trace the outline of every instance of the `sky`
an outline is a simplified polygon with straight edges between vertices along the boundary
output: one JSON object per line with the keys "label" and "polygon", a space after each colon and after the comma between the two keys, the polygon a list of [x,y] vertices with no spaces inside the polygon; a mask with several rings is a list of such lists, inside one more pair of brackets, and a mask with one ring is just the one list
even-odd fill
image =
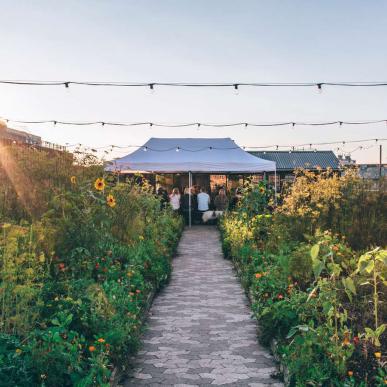
{"label": "sky", "polygon": [[[0,80],[49,80],[155,82],[296,82],[387,81],[387,0],[332,0],[318,1],[302,0],[194,0],[81,0],[52,1],[36,0],[0,0],[1,17],[0,30]],[[47,87],[0,85],[0,116],[17,120],[113,121],[128,122],[148,121],[166,123],[203,122],[221,122],[346,121],[387,119],[387,87],[369,88],[342,88],[324,87],[321,94],[314,88],[240,88],[238,96],[230,89],[157,88],[153,94],[146,88]],[[41,135],[45,140],[61,144],[81,143],[95,148],[110,145],[141,145],[150,137],[232,137],[240,146],[295,145],[305,143],[387,138],[387,124],[361,126],[246,128],[182,128],[178,129],[149,127],[76,127],[55,125],[9,125]],[[340,153],[353,151],[351,156],[359,162],[377,163],[380,159],[378,145],[373,141],[364,144],[326,145],[317,149],[332,149]],[[111,156],[122,156],[134,150],[130,148],[115,151]],[[383,162],[387,162],[387,142],[384,142]],[[354,151],[359,145],[369,148]]]}

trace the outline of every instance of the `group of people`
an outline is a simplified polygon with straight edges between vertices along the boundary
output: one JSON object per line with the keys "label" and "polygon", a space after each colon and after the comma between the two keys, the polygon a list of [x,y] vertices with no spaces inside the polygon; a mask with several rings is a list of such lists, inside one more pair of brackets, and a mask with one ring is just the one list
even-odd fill
{"label": "group of people", "polygon": [[229,207],[229,200],[226,194],[226,190],[222,187],[219,188],[216,193],[210,196],[205,187],[199,187],[195,186],[190,188],[186,187],[182,196],[177,187],[173,188],[172,192],[168,195],[167,191],[162,187],[159,188],[157,193],[161,200],[162,206],[170,205],[177,213],[182,214],[187,225],[189,221],[189,211],[191,207],[192,222],[195,223],[200,222],[203,214],[207,211],[213,210],[218,211],[226,211]]}

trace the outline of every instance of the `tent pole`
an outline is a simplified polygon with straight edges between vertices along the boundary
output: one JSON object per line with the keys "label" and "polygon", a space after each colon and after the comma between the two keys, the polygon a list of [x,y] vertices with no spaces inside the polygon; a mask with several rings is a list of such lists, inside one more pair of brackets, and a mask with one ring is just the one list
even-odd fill
{"label": "tent pole", "polygon": [[188,182],[189,188],[189,227],[191,227],[192,225],[191,204],[191,198],[192,194],[191,190],[192,184],[192,174],[190,170],[189,172],[189,178]]}
{"label": "tent pole", "polygon": [[274,174],[275,182],[274,180],[275,196],[275,205],[277,205],[277,178],[276,169],[274,170]]}

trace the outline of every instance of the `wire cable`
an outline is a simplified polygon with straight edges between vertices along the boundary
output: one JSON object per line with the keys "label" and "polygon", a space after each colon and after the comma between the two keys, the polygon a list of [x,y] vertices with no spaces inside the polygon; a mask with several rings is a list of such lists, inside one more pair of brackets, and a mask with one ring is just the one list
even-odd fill
{"label": "wire cable", "polygon": [[201,122],[179,123],[173,123],[143,122],[126,122],[104,121],[66,121],[50,119],[48,120],[15,120],[3,117],[0,117],[3,120],[7,123],[22,124],[48,124],[59,125],[82,126],[95,126],[93,125],[110,126],[135,127],[140,126],[173,128],[194,127],[210,127],[214,128],[227,127],[235,127],[239,126],[247,128],[248,127],[257,127],[296,126],[308,126],[357,125],[365,125],[385,123],[387,126],[387,119],[359,121],[348,121],[340,120],[320,122],[289,121],[283,122],[272,122],[260,123],[248,122],[214,123]]}
{"label": "wire cable", "polygon": [[155,87],[173,87],[206,88],[232,88],[237,90],[241,87],[317,87],[320,91],[323,86],[354,87],[374,87],[387,86],[387,81],[366,81],[356,82],[352,81],[348,82],[330,82],[326,81],[316,82],[224,82],[151,82],[108,82],[94,81],[52,80],[0,80],[0,84],[16,85],[21,86],[63,86],[68,88],[72,85],[107,87],[145,87],[154,90]]}
{"label": "wire cable", "polygon": [[[194,149],[190,149],[179,146],[179,145],[172,147],[161,149],[154,149],[149,147],[145,145],[127,145],[123,146],[119,145],[109,145],[98,147],[88,147],[82,144],[78,144],[66,145],[67,148],[77,146],[81,147],[84,146],[90,149],[98,150],[111,148],[112,150],[115,148],[120,149],[139,148],[137,149],[143,148],[144,151],[167,152],[178,149],[179,151],[196,152],[208,150],[229,150],[242,148],[243,149],[249,149],[253,150],[276,148],[277,151],[281,148],[291,149],[297,152],[296,148],[318,146],[327,145],[348,144],[366,142],[374,141],[376,142],[382,142],[387,141],[387,138],[374,138],[372,139],[350,140],[344,140],[340,141],[309,143],[289,145],[276,145],[254,146],[243,146],[227,147],[221,148],[213,146],[208,146],[200,148]],[[363,147],[357,147],[354,151],[358,148],[365,148]],[[304,151],[303,149],[298,151]]]}

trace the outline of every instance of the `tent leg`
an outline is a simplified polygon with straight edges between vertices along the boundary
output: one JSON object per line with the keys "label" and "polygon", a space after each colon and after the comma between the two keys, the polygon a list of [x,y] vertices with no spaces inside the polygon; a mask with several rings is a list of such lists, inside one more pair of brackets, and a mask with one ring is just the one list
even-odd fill
{"label": "tent leg", "polygon": [[189,227],[193,226],[192,225],[192,220],[191,201],[192,191],[191,193],[192,185],[192,174],[193,173],[189,172],[189,178],[188,182],[189,188]]}

